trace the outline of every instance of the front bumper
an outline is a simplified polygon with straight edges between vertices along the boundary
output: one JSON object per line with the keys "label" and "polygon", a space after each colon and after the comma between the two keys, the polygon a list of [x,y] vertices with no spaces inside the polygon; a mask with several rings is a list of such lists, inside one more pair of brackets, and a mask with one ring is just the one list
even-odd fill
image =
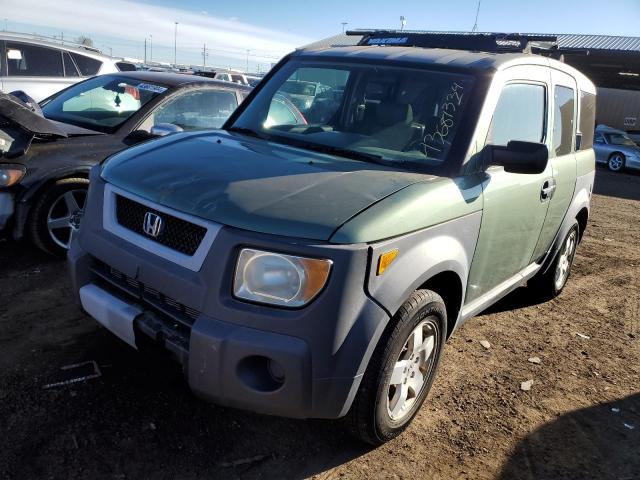
{"label": "front bumper", "polygon": [[[105,185],[93,177],[87,207],[80,232],[74,236],[68,258],[75,292],[87,285],[93,285],[139,312],[133,321],[136,344],[150,337],[172,353],[181,362],[190,387],[197,395],[221,404],[263,413],[295,418],[339,418],[348,412],[373,350],[389,320],[388,314],[366,294],[363,284],[368,263],[368,246],[336,246],[258,234],[225,227],[219,231],[200,269],[196,272],[180,266],[103,229],[100,200]],[[237,301],[231,294],[231,282],[238,252],[244,246],[333,259],[334,267],[326,289],[310,304],[303,309],[287,310]]]}
{"label": "front bumper", "polygon": [[6,192],[0,192],[0,231],[4,230],[7,226],[9,221],[13,215],[14,211],[14,201],[13,194]]}

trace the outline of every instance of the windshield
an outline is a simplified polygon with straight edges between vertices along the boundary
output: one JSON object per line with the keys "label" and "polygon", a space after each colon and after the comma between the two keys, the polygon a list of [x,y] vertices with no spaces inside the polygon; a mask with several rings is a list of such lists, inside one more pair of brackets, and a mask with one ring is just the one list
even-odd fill
{"label": "windshield", "polygon": [[605,134],[607,138],[609,144],[620,145],[637,146],[626,134],[610,133],[612,134]]}
{"label": "windshield", "polygon": [[106,133],[112,133],[123,123],[153,98],[167,90],[164,86],[129,78],[107,75],[93,78],[78,84],[59,94],[42,106],[42,110],[46,118]]}
{"label": "windshield", "polygon": [[[417,69],[341,63],[306,64],[299,61],[291,61],[277,72],[236,120],[229,130],[250,131],[264,138],[298,146],[356,158],[378,159],[387,162],[414,162],[433,167],[440,167],[445,162],[463,116],[474,78],[466,75]],[[284,115],[283,98],[288,100],[287,108],[295,107],[295,112]]]}

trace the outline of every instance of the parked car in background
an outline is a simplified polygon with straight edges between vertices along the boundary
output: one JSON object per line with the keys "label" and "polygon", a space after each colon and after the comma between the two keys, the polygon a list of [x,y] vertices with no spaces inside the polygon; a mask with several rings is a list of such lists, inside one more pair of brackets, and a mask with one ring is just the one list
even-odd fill
{"label": "parked car in background", "polygon": [[629,136],[626,132],[603,125],[598,125],[596,129],[594,140],[594,150],[596,154],[596,161],[601,164],[606,164],[609,170],[616,172],[622,171],[626,169],[635,170],[640,169],[640,147]]}
{"label": "parked car in background", "polygon": [[213,71],[202,71],[194,72],[195,75],[214,79],[216,80],[230,82],[248,86],[252,86],[250,82],[248,77],[244,73],[232,70],[215,70]]}
{"label": "parked car in background", "polygon": [[[527,281],[531,297],[548,300],[560,294],[567,282],[577,247],[586,228],[595,173],[593,142],[596,92],[594,84],[569,65],[532,53],[529,37],[518,35],[436,35],[385,31],[366,34],[358,46],[298,50],[284,58],[218,131],[180,133],[121,152],[92,169],[85,217],[71,244],[68,260],[74,288],[85,311],[131,347],[154,341],[181,361],[190,386],[198,396],[226,405],[287,417],[345,419],[344,423],[361,440],[378,445],[400,434],[417,414],[435,378],[445,341],[463,323]],[[302,117],[270,115],[290,100],[293,82],[309,97],[319,96],[317,84],[333,92],[321,110],[309,108]]]}
{"label": "parked car in background", "polygon": [[92,76],[121,71],[131,71],[136,69],[133,64],[101,54],[97,49],[80,45],[59,42],[31,35],[0,32],[0,91],[7,93],[18,90],[23,91],[38,102],[71,85]]}
{"label": "parked car in background", "polygon": [[[65,255],[72,232],[79,227],[87,191],[89,169],[109,155],[145,140],[177,131],[219,128],[251,89],[245,86],[174,73],[124,72],[95,77],[69,87],[40,103],[42,117],[12,96],[0,94],[0,232],[18,239],[29,237],[40,248],[53,254]],[[176,157],[177,165],[183,160]]]}

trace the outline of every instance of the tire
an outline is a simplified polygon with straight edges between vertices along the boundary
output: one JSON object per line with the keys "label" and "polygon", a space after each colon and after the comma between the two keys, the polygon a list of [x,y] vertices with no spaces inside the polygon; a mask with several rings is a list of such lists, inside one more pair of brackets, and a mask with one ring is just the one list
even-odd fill
{"label": "tire", "polygon": [[561,246],[548,270],[544,273],[540,272],[529,281],[528,285],[535,293],[538,298],[542,300],[549,300],[558,296],[564,288],[569,278],[571,269],[575,256],[576,249],[580,238],[579,224],[576,220],[565,237]]}
{"label": "tire", "polygon": [[[405,302],[386,329],[375,350],[365,373],[353,404],[345,419],[348,429],[354,436],[367,443],[375,446],[380,445],[394,438],[403,432],[415,416],[428,394],[436,374],[446,337],[447,318],[445,304],[439,295],[429,290],[418,290]],[[420,344],[422,348],[416,357],[413,346],[416,331],[420,331],[423,340]],[[405,402],[400,405],[404,392]]]}
{"label": "tire", "polygon": [[67,178],[55,181],[36,201],[30,216],[29,231],[33,243],[39,248],[49,254],[60,257],[65,257],[68,249],[71,233],[78,228],[85,204],[89,180],[82,178]]}
{"label": "tire", "polygon": [[625,156],[621,153],[615,152],[608,158],[607,162],[607,166],[610,171],[617,172],[622,172],[625,167]]}

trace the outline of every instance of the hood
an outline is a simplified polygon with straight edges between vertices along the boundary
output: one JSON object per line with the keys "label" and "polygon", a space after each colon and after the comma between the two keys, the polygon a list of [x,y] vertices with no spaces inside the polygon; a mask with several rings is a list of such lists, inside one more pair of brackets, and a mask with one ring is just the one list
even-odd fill
{"label": "hood", "polygon": [[40,135],[58,137],[67,137],[67,133],[61,127],[59,123],[47,119],[32,110],[25,104],[14,96],[0,92],[0,116],[5,122],[15,126],[19,126],[23,129],[33,134]]}
{"label": "hood", "polygon": [[107,182],[164,206],[222,224],[258,232],[319,240],[329,240],[333,232],[344,223],[373,204],[411,184],[433,178],[424,174],[400,171],[383,166],[271,143],[221,131],[216,132],[175,134],[136,146],[113,156],[104,164],[101,176]]}
{"label": "hood", "polygon": [[0,93],[0,156],[9,159],[20,157],[26,154],[36,136],[47,141],[56,140],[72,136],[91,135],[102,135],[101,133],[45,118],[14,95]]}

